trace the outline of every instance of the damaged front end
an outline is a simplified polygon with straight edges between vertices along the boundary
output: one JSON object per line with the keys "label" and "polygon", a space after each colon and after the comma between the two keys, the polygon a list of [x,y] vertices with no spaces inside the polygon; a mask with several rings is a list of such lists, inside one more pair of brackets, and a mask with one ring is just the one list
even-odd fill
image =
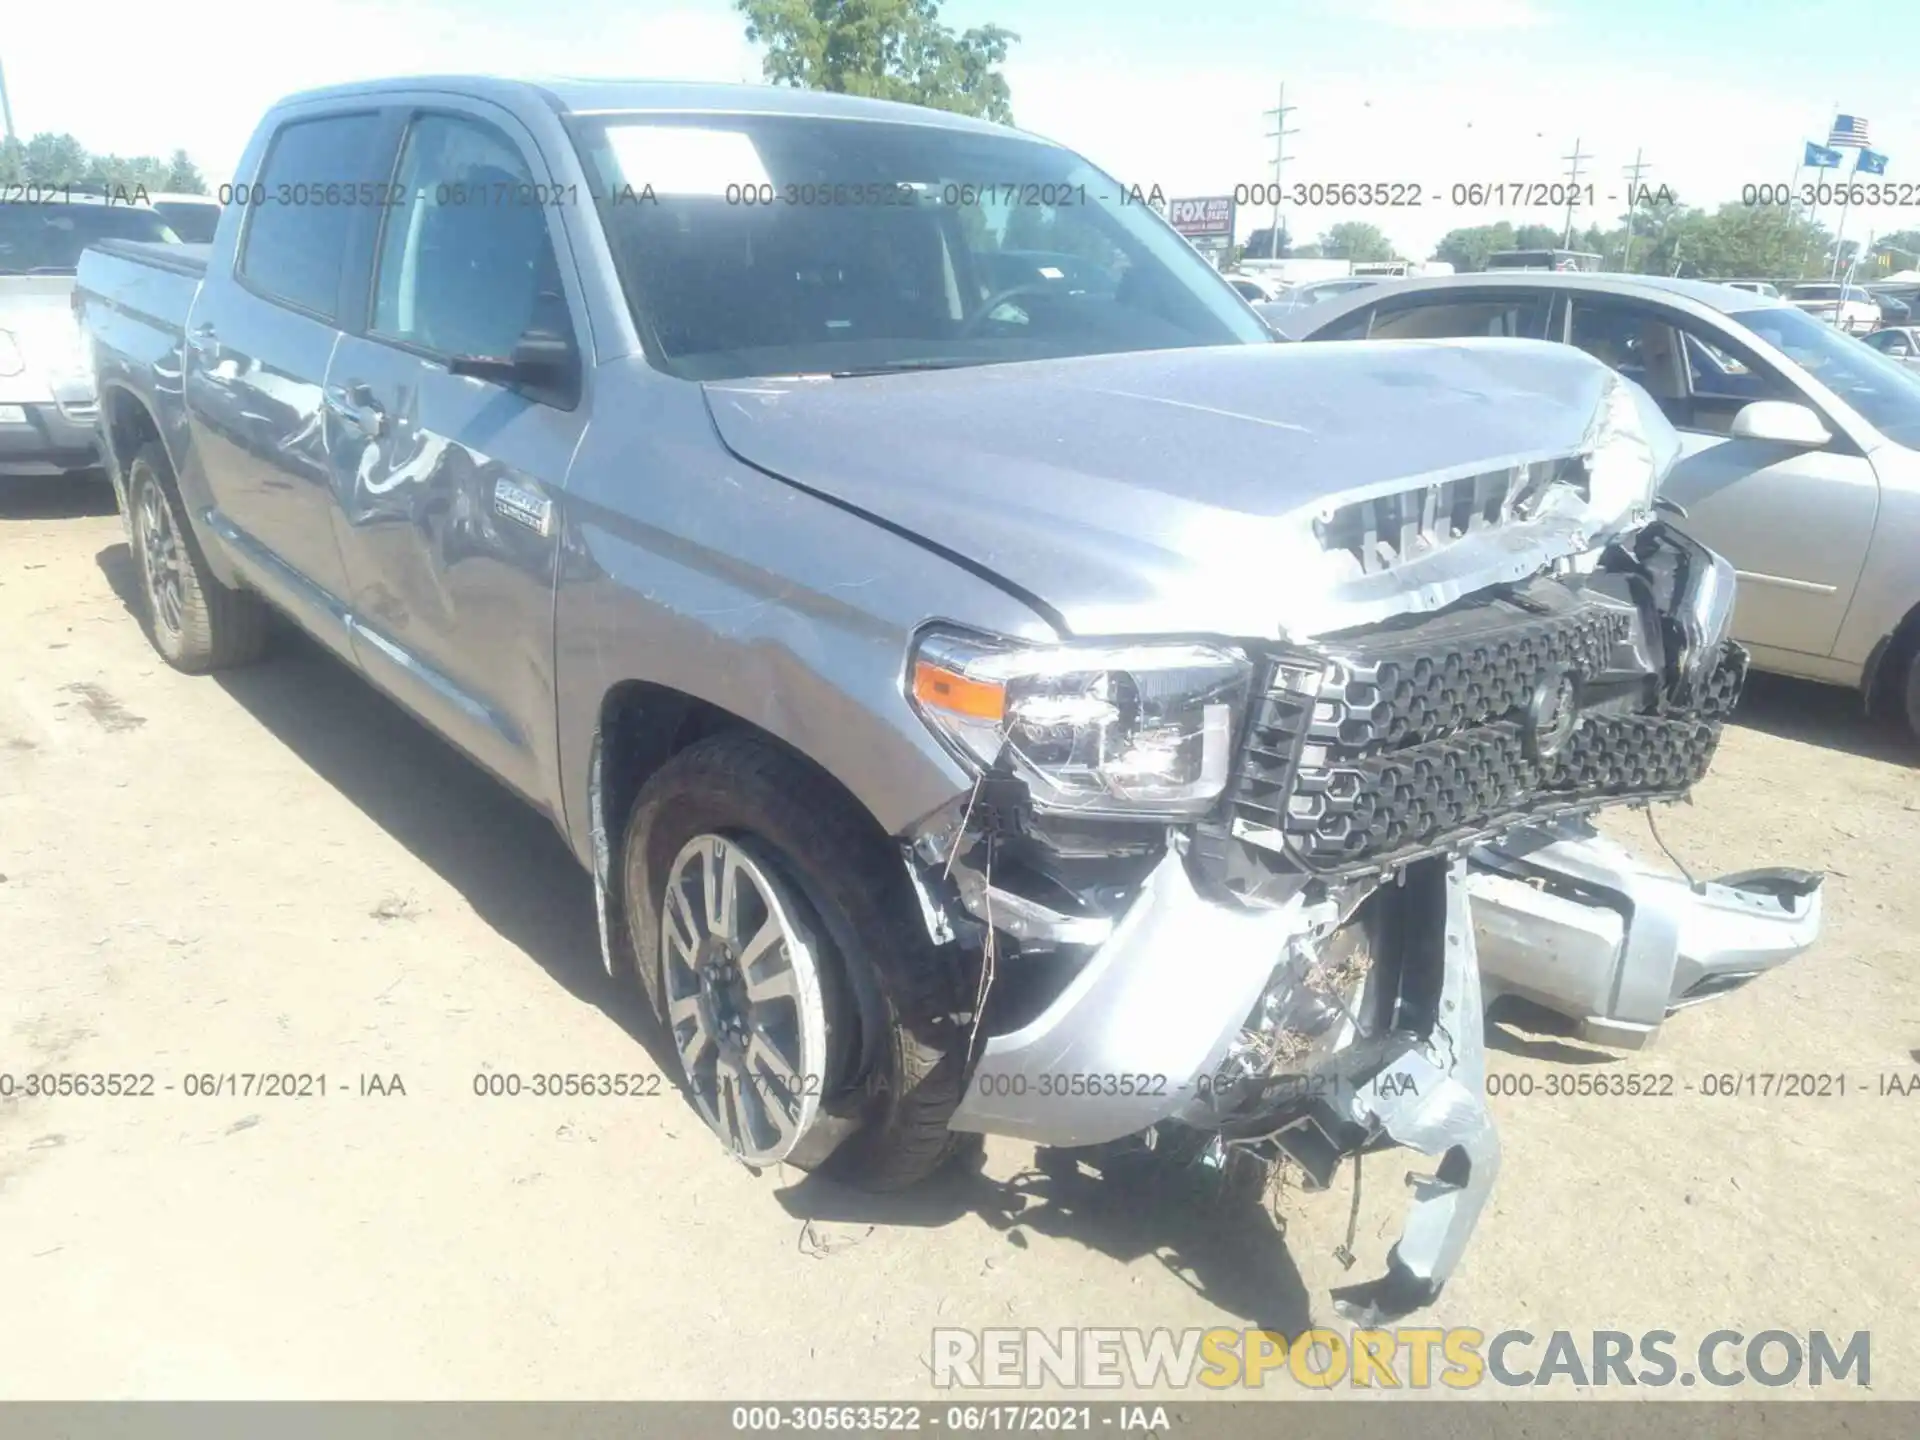
{"label": "damaged front end", "polygon": [[[933,936],[979,959],[980,980],[966,1093],[950,1125],[1067,1148],[1166,1135],[1206,1137],[1181,1153],[1297,1165],[1312,1186],[1330,1185],[1345,1160],[1367,1153],[1402,1146],[1432,1158],[1380,1277],[1335,1293],[1343,1313],[1369,1324],[1432,1303],[1464,1250],[1500,1165],[1500,1145],[1485,1103],[1482,964],[1491,990],[1577,1008],[1593,1035],[1626,1035],[1798,952],[1818,930],[1818,877],[1762,872],[1697,890],[1620,864],[1581,829],[1585,815],[1609,805],[1681,798],[1705,774],[1745,675],[1746,654],[1728,639],[1733,577],[1725,562],[1662,522],[1638,516],[1581,551],[1540,555],[1524,576],[1444,591],[1430,607],[1276,643],[1019,648],[942,630],[921,643],[909,681],[917,706],[981,779],[908,839],[907,859]],[[1391,565],[1380,537],[1390,526],[1400,553],[1438,552],[1514,515],[1511,499],[1581,482],[1564,468],[1524,466],[1493,488],[1479,481],[1323,512],[1327,545],[1357,549],[1370,585]],[[1553,967],[1563,934],[1584,939],[1593,958],[1576,985]],[[1619,983],[1652,974],[1648,996],[1620,1007]],[[1491,545],[1511,572],[1518,547],[1509,534]]]}

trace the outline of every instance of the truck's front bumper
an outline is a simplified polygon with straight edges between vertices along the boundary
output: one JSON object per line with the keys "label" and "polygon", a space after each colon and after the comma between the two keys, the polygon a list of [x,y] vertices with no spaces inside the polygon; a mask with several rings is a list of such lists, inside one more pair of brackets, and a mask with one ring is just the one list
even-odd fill
{"label": "truck's front bumper", "polygon": [[90,469],[101,464],[95,428],[97,408],[91,401],[63,403],[0,404],[0,476],[55,475]]}
{"label": "truck's front bumper", "polygon": [[[1053,1003],[1028,1025],[987,1040],[951,1127],[1012,1135],[1050,1146],[1089,1146],[1132,1135],[1167,1120],[1219,1129],[1212,1084],[1254,1009],[1309,925],[1301,902],[1262,911],[1209,901],[1195,892],[1179,854],[1170,850],[1111,934]],[[1436,1174],[1416,1180],[1407,1225],[1381,1279],[1336,1295],[1347,1312],[1362,1318],[1398,1314],[1431,1303],[1464,1250],[1499,1168],[1499,1141],[1484,1099],[1483,1012],[1464,859],[1445,872],[1444,935],[1434,939],[1441,974],[1416,986],[1430,997],[1427,1023],[1371,1036],[1349,1033],[1294,1092],[1304,1100],[1276,1119],[1269,1136],[1323,1185],[1342,1157],[1391,1142],[1440,1159]],[[1368,984],[1392,982],[1396,973],[1375,968]]]}
{"label": "truck's front bumper", "polygon": [[1470,886],[1483,980],[1489,999],[1512,995],[1542,1005],[1576,1022],[1583,1039],[1625,1048],[1640,1048],[1674,1011],[1733,990],[1809,948],[1821,930],[1823,877],[1795,869],[1762,869],[1731,874],[1695,887],[1679,876],[1653,870],[1582,823],[1555,828],[1528,827],[1504,842],[1476,849]]}
{"label": "truck's front bumper", "polygon": [[1303,923],[1301,903],[1263,910],[1212,903],[1196,893],[1180,855],[1170,849],[1111,933],[1055,1000],[1025,1027],[987,1040],[951,1128],[1005,1134],[1052,1146],[1087,1146],[1122,1138],[1177,1116],[1203,1098],[1198,1091],[1223,1058]]}

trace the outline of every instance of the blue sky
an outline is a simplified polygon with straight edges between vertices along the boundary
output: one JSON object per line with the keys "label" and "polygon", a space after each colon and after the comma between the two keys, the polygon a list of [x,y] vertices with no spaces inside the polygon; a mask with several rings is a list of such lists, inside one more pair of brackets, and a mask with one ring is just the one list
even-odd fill
{"label": "blue sky", "polygon": [[[1271,176],[1264,110],[1284,78],[1293,111],[1287,181],[1411,181],[1444,191],[1455,181],[1556,181],[1577,136],[1601,195],[1623,192],[1622,170],[1644,146],[1650,183],[1667,183],[1694,204],[1738,199],[1742,184],[1788,181],[1803,139],[1822,139],[1834,105],[1869,119],[1875,148],[1892,156],[1887,181],[1920,181],[1919,6],[1683,0],[1347,0],[1339,5],[1280,0],[947,0],[951,24],[998,22],[1022,35],[1007,69],[1019,123],[1080,150],[1120,178],[1183,195],[1218,193]],[[372,74],[459,70],[757,80],[759,60],[726,0],[298,0],[283,7],[256,0],[111,0],[88,9],[88,25],[114,41],[78,43],[70,9],[16,0],[0,40],[17,128],[71,130],[92,148],[128,152],[186,146],[215,180],[228,175],[261,108],[284,91]],[[1290,229],[1306,237],[1339,220],[1371,219],[1409,251],[1423,254],[1447,228],[1502,219],[1560,224],[1564,212],[1425,205],[1416,210],[1286,209]],[[1847,234],[1920,227],[1920,208],[1851,212]],[[1265,209],[1242,213],[1242,231],[1266,220]]]}

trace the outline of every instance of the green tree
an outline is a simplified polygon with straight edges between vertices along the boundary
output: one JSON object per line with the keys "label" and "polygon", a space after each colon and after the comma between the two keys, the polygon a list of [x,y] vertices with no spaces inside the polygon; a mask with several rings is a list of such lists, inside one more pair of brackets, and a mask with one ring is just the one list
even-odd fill
{"label": "green tree", "polygon": [[1244,255],[1249,258],[1284,258],[1291,254],[1291,237],[1283,222],[1278,228],[1278,245],[1274,245],[1274,226],[1255,228],[1249,235],[1244,247]]}
{"label": "green tree", "polygon": [[1484,269],[1489,256],[1497,252],[1516,248],[1514,227],[1509,222],[1501,221],[1494,224],[1457,228],[1447,233],[1437,245],[1431,259],[1451,264],[1456,271],[1464,273]]}
{"label": "green tree", "polygon": [[1513,248],[1521,250],[1562,248],[1562,242],[1565,237],[1563,229],[1540,224],[1528,224],[1515,229]]}
{"label": "green tree", "polygon": [[736,10],[746,18],[748,41],[767,46],[762,71],[772,83],[913,103],[1011,124],[1010,90],[1000,70],[1017,35],[995,24],[977,26],[958,34],[939,22],[940,0],[735,0]]}
{"label": "green tree", "polygon": [[44,185],[60,185],[79,184],[84,180],[91,156],[73,135],[44,132],[34,136],[26,145],[27,180]]}
{"label": "green tree", "polygon": [[1325,258],[1325,253],[1320,242],[1309,242],[1305,244],[1294,246],[1291,251],[1291,257],[1304,259],[1317,258]]}
{"label": "green tree", "polygon": [[170,192],[186,194],[208,194],[208,187],[205,178],[184,149],[176,149],[169,159],[164,188]]}
{"label": "green tree", "polygon": [[1920,268],[1920,230],[1901,230],[1876,238],[1869,261],[1873,274],[1881,275]]}
{"label": "green tree", "polygon": [[153,192],[172,190],[206,194],[206,183],[185,150],[176,150],[168,160],[150,156],[125,157],[90,153],[74,135],[43,132],[24,143],[12,138],[0,143],[0,182],[60,187],[69,186],[132,192],[140,188]]}
{"label": "green tree", "polygon": [[1392,260],[1396,258],[1394,245],[1377,226],[1365,222],[1344,222],[1334,225],[1318,238],[1320,252],[1330,257],[1364,262]]}

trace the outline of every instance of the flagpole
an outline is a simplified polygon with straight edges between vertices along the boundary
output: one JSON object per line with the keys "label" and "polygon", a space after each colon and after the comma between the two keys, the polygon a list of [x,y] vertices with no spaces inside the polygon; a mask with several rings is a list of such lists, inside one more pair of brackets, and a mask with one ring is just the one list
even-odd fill
{"label": "flagpole", "polygon": [[[1789,188],[1789,201],[1786,213],[1786,222],[1782,239],[1782,248],[1779,254],[1783,261],[1787,253],[1787,245],[1792,236],[1797,210],[1797,192],[1805,162],[1805,142],[1802,140],[1800,153]],[[1791,277],[1797,280],[1799,275]],[[1780,279],[1789,278],[1781,275]]]}
{"label": "flagpole", "polygon": [[[1833,262],[1830,273],[1830,281],[1837,281],[1843,249],[1844,232],[1850,201],[1851,182],[1843,188],[1843,196],[1840,217],[1836,231]],[[1839,321],[1843,313],[1840,303],[1836,301],[1835,320]],[[1850,175],[1858,175],[1858,154],[1856,150],[1856,165]]]}

